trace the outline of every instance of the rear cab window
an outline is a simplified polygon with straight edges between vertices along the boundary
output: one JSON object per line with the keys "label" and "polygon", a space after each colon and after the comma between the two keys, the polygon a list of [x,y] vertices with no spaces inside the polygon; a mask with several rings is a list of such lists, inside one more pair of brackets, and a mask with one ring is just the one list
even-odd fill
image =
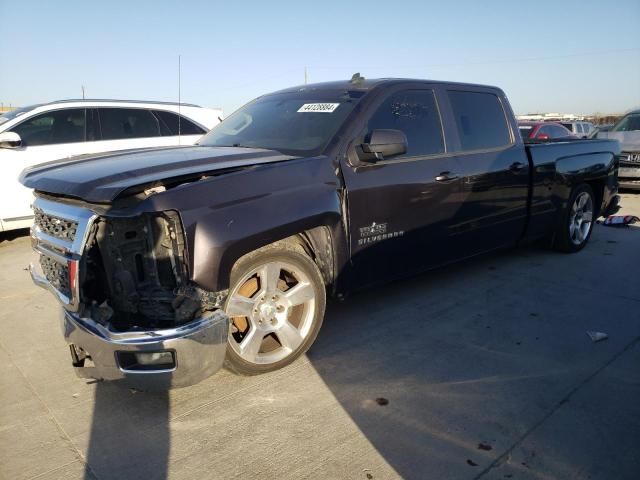
{"label": "rear cab window", "polygon": [[505,112],[501,101],[496,94],[487,92],[456,90],[448,90],[447,92],[460,143],[460,150],[465,151],[498,149],[507,147],[513,144],[513,141]]}

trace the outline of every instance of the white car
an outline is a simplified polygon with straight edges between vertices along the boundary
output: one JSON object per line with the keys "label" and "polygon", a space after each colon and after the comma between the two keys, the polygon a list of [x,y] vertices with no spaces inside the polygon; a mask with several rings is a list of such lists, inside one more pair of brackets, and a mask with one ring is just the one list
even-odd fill
{"label": "white car", "polygon": [[29,227],[33,217],[30,206],[33,198],[31,190],[22,186],[17,179],[24,167],[59,159],[79,155],[138,148],[193,144],[207,131],[220,122],[222,110],[203,108],[192,104],[111,100],[64,100],[17,109],[0,115],[0,164],[2,168],[0,179],[0,231]]}

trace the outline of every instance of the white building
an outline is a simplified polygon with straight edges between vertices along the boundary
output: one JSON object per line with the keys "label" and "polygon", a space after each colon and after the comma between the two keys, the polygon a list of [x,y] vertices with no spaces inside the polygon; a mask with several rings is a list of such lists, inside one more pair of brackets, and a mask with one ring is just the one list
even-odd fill
{"label": "white building", "polygon": [[526,121],[576,121],[585,119],[584,115],[578,115],[570,113],[560,113],[555,112],[551,113],[540,113],[521,115],[517,115],[517,120]]}

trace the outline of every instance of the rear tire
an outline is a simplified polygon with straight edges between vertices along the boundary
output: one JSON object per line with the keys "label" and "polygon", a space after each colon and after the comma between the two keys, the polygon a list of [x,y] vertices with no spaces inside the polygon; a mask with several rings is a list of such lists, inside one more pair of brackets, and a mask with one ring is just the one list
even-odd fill
{"label": "rear tire", "polygon": [[279,242],[246,255],[239,260],[232,270],[229,293],[225,306],[225,311],[231,319],[225,364],[229,370],[242,375],[255,375],[279,369],[289,364],[306,352],[314,341],[323,322],[326,302],[325,286],[319,268],[298,245],[286,242]]}
{"label": "rear tire", "polygon": [[552,246],[556,250],[568,253],[574,253],[580,251],[588,242],[592,232],[596,213],[594,192],[590,185],[585,183],[575,187],[572,191],[567,204],[567,208],[561,213],[561,217],[554,233]]}

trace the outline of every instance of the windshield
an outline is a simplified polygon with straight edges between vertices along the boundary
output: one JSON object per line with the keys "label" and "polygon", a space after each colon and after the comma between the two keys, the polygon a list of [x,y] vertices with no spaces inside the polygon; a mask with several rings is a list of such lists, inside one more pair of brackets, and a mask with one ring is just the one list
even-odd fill
{"label": "windshield", "polygon": [[325,96],[312,96],[307,91],[299,93],[275,94],[259,98],[241,108],[211,130],[197,143],[207,146],[230,146],[272,149],[288,155],[303,156],[313,156],[321,154],[355,106],[358,100],[347,95],[340,95],[336,92],[324,92]]}
{"label": "windshield", "polygon": [[629,114],[622,118],[623,119],[610,130],[616,132],[635,131],[640,130],[640,113],[632,113],[634,114]]}
{"label": "windshield", "polygon": [[0,117],[0,125],[1,125],[35,108],[35,106],[28,106],[30,107],[19,108],[3,113]]}

